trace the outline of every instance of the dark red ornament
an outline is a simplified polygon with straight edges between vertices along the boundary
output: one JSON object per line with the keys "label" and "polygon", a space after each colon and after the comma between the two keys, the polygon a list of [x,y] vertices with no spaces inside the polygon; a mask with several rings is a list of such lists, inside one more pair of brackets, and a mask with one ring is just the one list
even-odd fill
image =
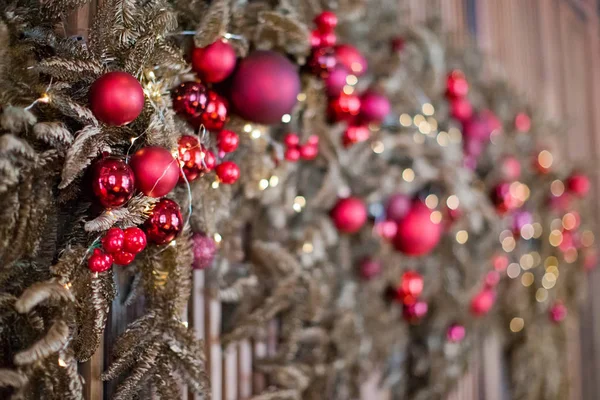
{"label": "dark red ornament", "polygon": [[91,255],[88,260],[88,267],[92,272],[96,272],[98,273],[106,271],[112,267],[113,259],[110,254],[106,254],[100,249],[96,248]]}
{"label": "dark red ornament", "polygon": [[590,187],[590,180],[588,176],[580,173],[574,173],[567,179],[566,184],[567,188],[569,192],[579,197],[585,197],[589,193]]}
{"label": "dark red ornament", "polygon": [[343,93],[338,97],[334,98],[329,101],[328,112],[330,118],[333,122],[352,121],[358,116],[361,109],[361,101],[359,97],[352,94],[350,95]]}
{"label": "dark red ornament", "polygon": [[312,160],[316,158],[319,152],[318,145],[312,144],[307,143],[299,147],[299,151],[301,159],[306,160]]}
{"label": "dark red ornament", "polygon": [[403,318],[408,322],[412,324],[416,324],[420,322],[427,314],[428,310],[428,304],[424,301],[418,301],[411,304],[405,304],[403,307]]}
{"label": "dark red ornament", "polygon": [[322,32],[330,32],[334,30],[337,25],[338,21],[336,14],[330,11],[324,11],[315,17],[314,22],[318,29]]}
{"label": "dark red ornament", "polygon": [[488,313],[494,305],[495,301],[495,294],[493,290],[489,289],[483,289],[472,298],[470,308],[472,314],[479,317],[484,315]]}
{"label": "dark red ornament", "polygon": [[167,244],[174,240],[183,228],[183,222],[179,205],[172,200],[164,198],[154,205],[151,216],[145,222],[144,227],[148,241],[158,245]]}
{"label": "dark red ornament", "polygon": [[137,227],[131,227],[124,230],[124,238],[123,251],[130,253],[137,254],[144,250],[147,244],[146,235],[143,230]]}
{"label": "dark red ornament", "polygon": [[113,261],[116,265],[125,266],[131,264],[131,262],[133,262],[135,258],[135,254],[124,251],[120,251],[112,255],[113,257]]}
{"label": "dark red ornament", "polygon": [[359,77],[366,73],[368,65],[366,60],[359,50],[352,46],[348,44],[341,44],[336,46],[335,47],[335,55],[338,62],[343,65],[356,76]]}
{"label": "dark red ornament", "polygon": [[130,167],[124,161],[114,157],[108,157],[98,160],[93,166],[91,179],[92,183],[92,189],[96,197],[102,206],[109,208],[118,207],[126,203],[132,196],[134,192],[134,173]]}
{"label": "dark red ornament", "polygon": [[232,152],[236,150],[239,144],[239,136],[235,132],[228,130],[221,130],[217,136],[217,146],[219,150],[228,153]]}
{"label": "dark red ornament", "polygon": [[179,179],[179,169],[177,160],[171,154],[168,150],[162,147],[153,146],[140,149],[131,158],[130,165],[134,173],[136,186],[141,192],[150,197],[161,197],[169,193],[176,185]]}
{"label": "dark red ornament", "polygon": [[225,161],[216,166],[216,174],[220,182],[227,184],[232,184],[236,182],[239,178],[240,174],[240,170],[236,163],[232,161]]}
{"label": "dark red ornament", "polygon": [[217,41],[203,48],[194,48],[191,56],[193,69],[204,82],[215,83],[225,80],[234,70],[236,63],[236,54],[234,48],[227,42],[223,40],[217,40]]}
{"label": "dark red ornament", "polygon": [[145,100],[143,90],[141,85],[137,79],[128,73],[120,71],[105,73],[91,85],[89,92],[89,103],[91,111],[98,120],[108,125],[115,126],[120,126],[128,124],[137,118],[143,109]]}
{"label": "dark red ornament", "polygon": [[381,264],[378,260],[368,257],[367,257],[360,261],[359,268],[359,272],[361,277],[365,280],[369,280],[375,277],[380,274],[381,270]]}
{"label": "dark red ornament", "polygon": [[386,204],[386,218],[393,221],[398,222],[402,220],[406,215],[410,211],[412,203],[412,199],[408,196],[404,194],[400,193],[396,193],[389,197]]}
{"label": "dark red ornament", "polygon": [[364,123],[381,123],[390,112],[391,108],[390,102],[386,96],[372,90],[369,90],[360,96],[360,120]]}
{"label": "dark red ornament", "polygon": [[205,86],[199,82],[190,81],[181,83],[173,92],[172,97],[173,110],[179,115],[189,120],[190,122],[198,118],[206,108],[207,103],[208,103],[207,90]]}
{"label": "dark red ornament", "polygon": [[396,290],[397,294],[396,300],[406,305],[416,303],[418,299],[421,295],[424,287],[424,282],[423,278],[421,274],[415,271],[410,270],[403,273],[400,283]]}
{"label": "dark red ornament", "polygon": [[201,126],[210,131],[217,131],[222,129],[227,121],[228,111],[228,105],[225,99],[215,92],[211,90],[207,90],[207,100],[206,107],[202,113],[196,118],[192,122],[196,128]]}
{"label": "dark red ornament", "polygon": [[207,172],[211,171],[215,167],[216,161],[214,154],[203,146],[195,136],[184,135],[179,138],[178,145],[178,160],[181,168],[179,181],[184,182],[182,173],[185,174],[185,178],[190,182]]}
{"label": "dark red ornament", "polygon": [[308,68],[312,74],[318,77],[323,78],[327,78],[329,74],[333,71],[336,66],[338,62],[335,56],[333,49],[329,47],[321,47],[313,50],[308,60],[307,64]]}
{"label": "dark red ornament", "polygon": [[299,160],[301,156],[300,151],[298,147],[290,147],[285,150],[284,156],[286,160],[291,162],[295,162]]}
{"label": "dark red ornament", "polygon": [[122,250],[125,238],[123,230],[119,228],[114,227],[109,229],[105,235],[102,240],[102,246],[105,252],[110,253],[108,254],[116,253]]}
{"label": "dark red ornament", "polygon": [[450,101],[450,115],[459,121],[467,121],[472,117],[473,113],[473,108],[469,100],[465,98],[452,98]]}
{"label": "dark red ornament", "polygon": [[297,101],[297,97],[300,92],[300,78],[296,66],[281,54],[271,51],[255,51],[238,63],[238,67],[233,77],[231,88],[231,101],[237,113],[245,119],[264,124],[273,124],[281,121],[282,116],[291,112]]}
{"label": "dark red ornament", "polygon": [[363,125],[349,125],[342,135],[342,145],[347,148],[357,143],[363,142],[369,139],[370,135],[370,131],[368,127]]}
{"label": "dark red ornament", "polygon": [[217,250],[216,244],[213,239],[206,235],[202,233],[195,233],[192,237],[192,247],[194,259],[193,266],[194,269],[202,270],[207,268],[211,266],[215,257]]}
{"label": "dark red ornament", "polygon": [[329,73],[325,79],[325,86],[327,95],[331,97],[337,97],[342,93],[343,89],[347,84],[347,80],[349,73],[348,69],[342,65],[336,65]]}
{"label": "dark red ornament", "polygon": [[398,231],[393,242],[395,248],[399,251],[410,256],[421,256],[429,253],[439,244],[443,230],[443,224],[434,222],[431,217],[432,211],[424,204],[419,202],[414,204],[410,210],[398,224]]}
{"label": "dark red ornament", "polygon": [[365,204],[360,198],[354,197],[347,197],[349,198],[340,199],[332,210],[331,215],[334,224],[338,230],[344,233],[356,233],[363,227],[367,220],[367,210]]}
{"label": "dark red ornament", "polygon": [[446,95],[451,98],[460,98],[465,97],[468,93],[469,89],[469,85],[463,72],[459,70],[454,70],[448,75],[447,82],[447,88]]}

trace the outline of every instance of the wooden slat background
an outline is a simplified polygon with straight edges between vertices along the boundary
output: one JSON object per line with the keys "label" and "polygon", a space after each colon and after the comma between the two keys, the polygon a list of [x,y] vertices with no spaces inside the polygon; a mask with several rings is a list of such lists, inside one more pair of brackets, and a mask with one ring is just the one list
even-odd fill
{"label": "wooden slat background", "polygon": [[[471,33],[493,62],[491,72],[504,74],[530,101],[540,104],[549,116],[569,122],[569,129],[563,140],[568,157],[595,169],[600,149],[600,31],[597,0],[404,0],[408,20],[418,22],[439,15],[445,29],[454,32],[457,43]],[[230,400],[245,399],[265,387],[265,378],[252,370],[252,361],[276,351],[276,324],[266,326],[264,340],[242,342],[224,350],[219,343],[220,304],[205,288],[204,272],[195,271],[193,293],[187,318],[199,337],[207,340],[206,351],[210,366],[214,400]],[[589,275],[588,300],[582,308],[580,318],[570,318],[569,326],[570,361],[566,367],[572,382],[571,400],[596,400],[600,393],[600,338],[600,294],[593,289],[600,288],[600,275],[596,272]],[[474,356],[470,370],[447,400],[506,400],[510,398],[504,386],[501,349],[497,339],[491,336]],[[138,306],[125,311],[119,301],[115,301],[104,345],[89,363],[82,365],[81,371],[86,380],[86,398],[96,400],[108,398],[114,389],[113,384],[104,384],[98,380],[98,374],[104,368],[110,348],[116,334],[124,329],[124,324],[139,312]],[[94,0],[69,18],[66,29],[69,34],[87,36],[87,30],[100,0]],[[387,399],[389,395],[376,389],[377,375],[365,385],[362,395],[363,399]],[[594,195],[597,200],[599,187],[596,183]],[[600,174],[595,174],[595,183],[599,182]],[[600,216],[600,203],[596,202],[598,212]],[[126,277],[120,277],[125,287]],[[187,398],[195,398],[191,393]]]}

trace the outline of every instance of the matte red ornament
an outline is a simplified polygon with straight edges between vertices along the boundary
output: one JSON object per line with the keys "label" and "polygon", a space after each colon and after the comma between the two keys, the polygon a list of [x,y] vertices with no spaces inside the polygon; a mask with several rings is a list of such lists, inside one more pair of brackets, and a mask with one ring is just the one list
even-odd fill
{"label": "matte red ornament", "polygon": [[239,179],[240,175],[240,170],[236,163],[232,161],[225,161],[216,166],[216,173],[219,181],[225,184],[233,184]]}
{"label": "matte red ornament", "polygon": [[531,118],[525,113],[523,112],[516,114],[514,124],[515,122],[515,129],[520,132],[527,132],[530,130],[531,126]]}
{"label": "matte red ornament", "polygon": [[227,121],[228,111],[228,105],[225,99],[215,92],[211,90],[207,90],[207,100],[206,107],[200,115],[192,121],[193,125],[197,128],[201,126],[210,131],[217,131],[222,129]]}
{"label": "matte red ornament", "polygon": [[338,21],[336,14],[330,11],[324,11],[315,17],[314,22],[318,29],[322,32],[330,32],[336,28]]}
{"label": "matte red ornament", "polygon": [[114,157],[107,157],[96,161],[93,167],[91,179],[93,192],[101,205],[107,208],[119,207],[127,202],[132,196],[134,192],[134,174],[131,168],[124,161]]}
{"label": "matte red ornament", "polygon": [[120,251],[112,255],[113,257],[113,261],[116,265],[125,266],[131,264],[131,262],[133,262],[135,258],[135,254],[124,251]]}
{"label": "matte red ornament", "polygon": [[431,218],[431,210],[424,204],[419,202],[414,204],[410,210],[398,224],[398,231],[393,242],[395,249],[409,256],[421,256],[430,253],[438,244],[441,238],[443,228],[442,224],[433,222]]}
{"label": "matte red ornament", "polygon": [[290,147],[285,150],[284,157],[287,161],[294,162],[298,161],[299,160],[301,156],[300,151],[298,147]]}
{"label": "matte red ornament", "polygon": [[203,48],[194,48],[191,57],[193,69],[204,82],[217,83],[223,81],[232,73],[235,68],[236,62],[236,54],[234,48],[227,42],[223,40],[217,40],[217,41]]}
{"label": "matte red ornament", "polygon": [[147,240],[146,235],[143,230],[137,227],[131,227],[124,230],[124,238],[123,251],[130,253],[137,254],[144,250],[147,244]]}
{"label": "matte red ornament", "polygon": [[281,54],[271,51],[255,51],[238,63],[238,67],[233,77],[231,88],[231,101],[237,113],[244,118],[251,121],[264,124],[273,124],[281,121],[282,115],[290,113],[297,102],[297,97],[300,92],[300,78],[296,66]]}
{"label": "matte red ornament", "polygon": [[216,244],[213,239],[206,235],[202,233],[195,233],[192,237],[192,247],[194,260],[193,265],[194,269],[202,270],[207,268],[211,266],[215,257],[217,250]]}
{"label": "matte red ornament", "polygon": [[190,122],[198,118],[206,108],[208,101],[206,86],[199,82],[190,81],[181,83],[173,92],[172,99],[173,108],[176,113],[190,121]]}
{"label": "matte red ornament", "polygon": [[164,198],[154,205],[151,216],[144,222],[144,227],[148,241],[158,245],[167,244],[174,240],[183,228],[183,222],[179,205],[172,200]]}
{"label": "matte red ornament", "polygon": [[328,47],[321,47],[313,50],[313,51],[309,57],[307,64],[307,66],[311,73],[316,76],[325,79],[334,69],[338,63],[334,52],[332,48]]}
{"label": "matte red ornament", "polygon": [[128,73],[120,71],[105,73],[91,85],[89,92],[89,103],[91,111],[98,120],[108,125],[115,126],[120,126],[128,124],[133,121],[139,116],[143,109],[145,100],[143,90],[141,85],[137,79]]}
{"label": "matte red ornament", "polygon": [[106,254],[100,249],[96,248],[91,255],[88,260],[88,267],[92,272],[96,272],[98,273],[106,271],[112,267],[113,259],[110,254]]}
{"label": "matte red ornament", "polygon": [[357,143],[363,142],[369,139],[370,135],[370,131],[367,126],[359,125],[349,125],[342,135],[342,145],[347,148]]}
{"label": "matte red ornament", "polygon": [[407,214],[411,210],[412,200],[409,196],[401,193],[396,193],[389,197],[386,204],[386,218],[393,221],[398,222],[402,220]]}
{"label": "matte red ornament", "polygon": [[406,305],[416,303],[418,298],[421,296],[424,286],[424,282],[423,278],[421,274],[412,270],[404,272],[401,278],[400,284],[397,288],[397,296],[396,300]]}
{"label": "matte red ornament", "polygon": [[352,121],[359,115],[361,108],[361,101],[359,97],[353,94],[350,95],[343,93],[338,97],[334,98],[329,101],[328,112],[330,118],[333,122]]}
{"label": "matte red ornament", "polygon": [[549,311],[549,316],[552,322],[557,323],[559,323],[565,320],[567,316],[568,312],[567,307],[560,301],[556,301],[552,306]]}
{"label": "matte red ornament", "polygon": [[360,120],[364,123],[381,123],[390,112],[391,110],[391,106],[387,97],[373,90],[369,90],[360,96]]}
{"label": "matte red ornament", "polygon": [[338,230],[344,233],[356,233],[363,227],[367,220],[367,210],[364,202],[360,198],[354,197],[347,197],[349,198],[340,199],[331,211],[331,217],[334,224]]}
{"label": "matte red ornament", "polygon": [[428,310],[428,304],[424,301],[418,301],[411,304],[405,304],[403,307],[403,318],[408,322],[412,324],[416,324],[420,322],[427,314]]}
{"label": "matte red ornament", "polygon": [[359,272],[361,277],[365,280],[370,280],[379,275],[381,271],[381,264],[378,260],[368,257],[362,260],[359,265]]}
{"label": "matte red ornament", "polygon": [[583,174],[579,173],[574,173],[567,179],[566,184],[568,190],[573,194],[579,197],[585,197],[589,193],[590,187],[590,181],[589,177]]}
{"label": "matte red ornament", "polygon": [[299,151],[301,159],[309,161],[310,160],[312,160],[316,158],[319,152],[318,145],[310,144],[307,143],[299,147]]}
{"label": "matte red ornament", "polygon": [[469,89],[469,85],[463,72],[459,70],[454,70],[448,75],[447,82],[447,87],[446,96],[453,98],[460,98],[465,97],[468,93]]}
{"label": "matte red ornament", "polygon": [[300,141],[299,137],[297,134],[293,133],[289,133],[284,136],[284,144],[288,147],[295,147],[299,145]]}
{"label": "matte red ornament", "polygon": [[491,309],[495,302],[495,294],[493,290],[489,289],[483,289],[472,298],[470,308],[472,314],[479,317],[484,315],[488,313]]}
{"label": "matte red ornament", "polygon": [[366,73],[368,66],[367,62],[361,52],[354,47],[348,44],[340,44],[335,47],[335,55],[338,62],[343,65],[356,76],[359,77]]}
{"label": "matte red ornament", "polygon": [[472,117],[473,113],[473,108],[469,100],[465,98],[454,98],[450,100],[450,115],[459,121],[466,121]]}
{"label": "matte red ornament", "polygon": [[501,172],[503,179],[510,181],[516,180],[520,177],[521,173],[521,164],[519,160],[515,157],[510,155],[504,157],[501,161]]}
{"label": "matte red ornament", "polygon": [[350,74],[348,69],[342,65],[336,65],[329,73],[325,79],[325,87],[327,95],[331,97],[337,97],[342,93],[343,89],[347,84],[347,79]]}
{"label": "matte red ornament", "polygon": [[215,167],[216,161],[214,154],[203,146],[195,136],[184,135],[179,138],[178,145],[178,158],[181,169],[179,181],[184,183],[183,174],[189,183],[190,182],[207,172],[211,171]]}
{"label": "matte red ornament", "polygon": [[228,153],[232,152],[236,150],[239,144],[239,136],[235,132],[228,130],[221,130],[217,136],[217,146],[219,150]]}
{"label": "matte red ornament", "polygon": [[123,230],[119,228],[114,227],[109,229],[105,235],[102,240],[102,246],[105,252],[110,253],[115,253],[121,251],[123,247],[125,236]]}
{"label": "matte red ornament", "polygon": [[162,147],[153,146],[140,149],[131,158],[130,165],[134,173],[136,186],[141,192],[150,197],[161,197],[169,193],[176,185],[179,179],[179,169],[177,160],[173,158],[170,152]]}

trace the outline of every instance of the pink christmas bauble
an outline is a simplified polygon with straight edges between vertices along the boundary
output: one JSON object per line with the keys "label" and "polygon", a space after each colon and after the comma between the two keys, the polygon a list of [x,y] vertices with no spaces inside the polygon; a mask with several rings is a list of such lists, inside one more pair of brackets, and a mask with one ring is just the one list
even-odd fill
{"label": "pink christmas bauble", "polygon": [[134,173],[135,179],[135,186],[144,194],[151,197],[161,197],[169,193],[176,185],[179,179],[179,165],[177,161],[168,150],[162,147],[152,146],[140,149],[133,155],[130,161],[130,165]]}
{"label": "pink christmas bauble", "polygon": [[430,253],[438,244],[441,238],[443,227],[441,223],[433,222],[431,216],[432,212],[424,203],[415,203],[411,209],[398,224],[398,231],[393,242],[395,248],[399,251],[410,256],[421,256]]}
{"label": "pink christmas bauble", "polygon": [[363,201],[356,197],[347,197],[349,198],[340,199],[331,211],[331,217],[336,228],[343,233],[354,233],[359,231],[367,221],[367,210]]}
{"label": "pink christmas bauble", "polygon": [[137,79],[128,73],[120,71],[105,73],[91,85],[89,92],[89,102],[91,111],[98,120],[108,125],[115,126],[120,126],[128,124],[137,118],[143,110],[145,98],[143,90],[141,85]]}
{"label": "pink christmas bauble", "polygon": [[360,118],[363,123],[381,123],[390,112],[391,108],[390,102],[386,96],[371,90],[361,95],[360,102]]}
{"label": "pink christmas bauble", "polygon": [[446,335],[448,341],[452,343],[459,343],[465,338],[466,334],[466,330],[464,326],[459,324],[453,324],[448,327]]}
{"label": "pink christmas bauble", "polygon": [[328,96],[332,97],[336,97],[340,95],[345,85],[347,85],[347,78],[350,73],[347,68],[342,65],[337,65],[334,69],[330,71],[328,75],[325,79],[325,85],[326,91]]}
{"label": "pink christmas bauble", "polygon": [[356,76],[359,77],[366,73],[368,65],[366,60],[359,50],[352,46],[347,44],[341,44],[334,47],[336,58],[339,64],[343,65]]}
{"label": "pink christmas bauble", "polygon": [[223,81],[233,72],[236,64],[236,56],[235,51],[231,45],[227,42],[222,40],[217,41],[203,48],[194,48],[191,56],[193,69],[204,82],[215,83]]}
{"label": "pink christmas bauble", "polygon": [[194,269],[202,270],[207,268],[211,266],[215,257],[217,250],[216,244],[213,239],[206,235],[202,233],[195,233],[192,237],[192,247],[194,260],[193,265]]}
{"label": "pink christmas bauble", "polygon": [[297,101],[297,96],[300,91],[300,78],[296,66],[281,54],[271,51],[255,51],[239,62],[238,67],[233,76],[231,88],[231,101],[238,114],[248,120],[264,124],[272,124],[280,121],[283,115],[291,112]]}
{"label": "pink christmas bauble", "polygon": [[552,305],[552,306],[549,311],[549,316],[552,322],[556,323],[560,323],[561,322],[566,318],[568,313],[567,308],[562,302],[558,301]]}

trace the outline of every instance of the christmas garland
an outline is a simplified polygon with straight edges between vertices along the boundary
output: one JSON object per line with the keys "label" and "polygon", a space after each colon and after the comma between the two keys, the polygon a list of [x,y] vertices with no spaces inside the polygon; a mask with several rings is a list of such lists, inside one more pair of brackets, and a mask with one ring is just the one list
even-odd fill
{"label": "christmas garland", "polygon": [[565,399],[568,387],[562,368],[566,358],[564,319],[579,299],[585,270],[595,265],[594,235],[585,224],[583,201],[589,189],[588,176],[561,160],[551,136],[562,131],[528,106],[503,82],[483,74],[484,59],[473,49],[454,51],[443,43],[443,35],[425,27],[403,27],[398,1],[327,2],[327,8],[313,1],[103,1],[87,42],[64,36],[57,25],[83,1],[16,1],[4,5],[0,25],[0,261],[0,353],[0,392],[3,398],[83,399],[83,383],[76,366],[92,357],[101,342],[115,290],[115,269],[136,276],[129,298],[143,297],[145,313],[119,336],[103,380],[121,379],[114,398],[180,398],[180,383],[210,398],[202,343],[187,326],[184,316],[190,294],[192,269],[206,269],[212,288],[223,302],[232,304],[223,320],[223,345],[262,335],[267,321],[279,321],[278,353],[255,366],[268,377],[269,388],[255,399],[356,399],[360,384],[376,369],[395,398],[442,399],[466,368],[474,347],[492,330],[501,336],[508,356],[513,399]]}

